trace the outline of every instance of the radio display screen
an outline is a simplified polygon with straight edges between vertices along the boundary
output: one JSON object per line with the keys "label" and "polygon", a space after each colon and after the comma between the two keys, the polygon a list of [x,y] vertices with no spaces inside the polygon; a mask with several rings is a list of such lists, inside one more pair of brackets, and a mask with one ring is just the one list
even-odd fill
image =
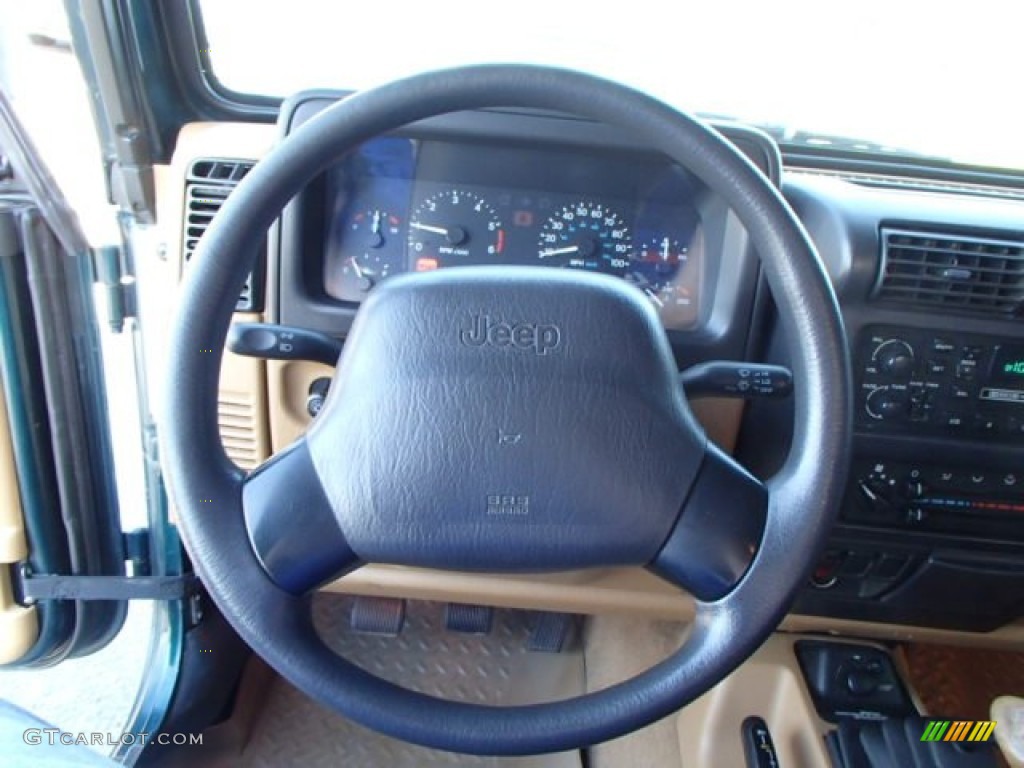
{"label": "radio display screen", "polygon": [[994,359],[991,378],[993,382],[1024,389],[1024,344],[1015,344],[1011,345],[1004,345],[1000,347]]}

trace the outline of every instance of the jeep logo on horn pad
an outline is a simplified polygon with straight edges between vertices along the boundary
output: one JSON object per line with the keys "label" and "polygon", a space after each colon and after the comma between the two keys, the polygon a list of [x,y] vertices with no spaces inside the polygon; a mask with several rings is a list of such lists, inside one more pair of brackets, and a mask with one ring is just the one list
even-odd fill
{"label": "jeep logo on horn pad", "polygon": [[561,340],[561,331],[558,326],[551,324],[511,323],[503,322],[488,315],[475,315],[471,317],[470,328],[459,331],[459,339],[462,344],[473,347],[482,347],[486,345],[501,348],[511,348],[523,350],[530,350],[542,356],[559,347]]}

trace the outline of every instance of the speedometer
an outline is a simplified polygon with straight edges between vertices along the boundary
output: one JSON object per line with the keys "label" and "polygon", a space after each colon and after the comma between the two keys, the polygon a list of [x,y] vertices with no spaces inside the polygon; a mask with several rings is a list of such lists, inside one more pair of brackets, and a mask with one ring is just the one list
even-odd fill
{"label": "speedometer", "polygon": [[584,201],[564,207],[547,220],[542,229],[538,246],[538,257],[542,263],[623,275],[628,267],[631,247],[629,231],[620,215],[606,205],[592,201]]}

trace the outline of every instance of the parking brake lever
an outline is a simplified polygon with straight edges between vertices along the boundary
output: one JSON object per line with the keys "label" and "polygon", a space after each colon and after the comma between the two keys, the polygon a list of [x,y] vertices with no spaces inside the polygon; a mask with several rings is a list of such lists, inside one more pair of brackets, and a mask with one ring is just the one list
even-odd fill
{"label": "parking brake lever", "polygon": [[301,328],[263,323],[236,323],[230,327],[227,339],[227,346],[233,353],[244,356],[278,360],[301,360],[317,362],[333,367],[337,365],[343,346],[341,341],[326,334]]}
{"label": "parking brake lever", "polygon": [[718,397],[752,399],[757,398],[781,399],[790,396],[793,388],[791,371],[783,366],[726,361],[713,361],[696,365],[683,371],[679,376],[687,397],[691,399],[701,397]]}

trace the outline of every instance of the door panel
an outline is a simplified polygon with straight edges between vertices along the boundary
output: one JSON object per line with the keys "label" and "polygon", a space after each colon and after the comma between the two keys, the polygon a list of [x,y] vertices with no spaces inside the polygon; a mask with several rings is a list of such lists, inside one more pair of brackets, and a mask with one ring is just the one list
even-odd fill
{"label": "door panel", "polygon": [[0,664],[10,663],[24,657],[35,643],[38,636],[38,620],[35,606],[21,606],[15,599],[9,567],[26,559],[28,552],[22,511],[6,406],[0,397]]}
{"label": "door panel", "polygon": [[[34,573],[69,575],[123,575],[124,557],[108,436],[98,333],[93,312],[88,253],[75,257],[65,253],[33,205],[15,194],[0,201],[0,372],[14,458],[16,489],[24,514],[27,559],[21,565],[4,569],[16,592],[22,566]],[[115,601],[96,602],[53,600],[36,605],[39,635],[17,664],[47,666],[64,658],[85,655],[105,646],[122,625],[127,604]]]}

